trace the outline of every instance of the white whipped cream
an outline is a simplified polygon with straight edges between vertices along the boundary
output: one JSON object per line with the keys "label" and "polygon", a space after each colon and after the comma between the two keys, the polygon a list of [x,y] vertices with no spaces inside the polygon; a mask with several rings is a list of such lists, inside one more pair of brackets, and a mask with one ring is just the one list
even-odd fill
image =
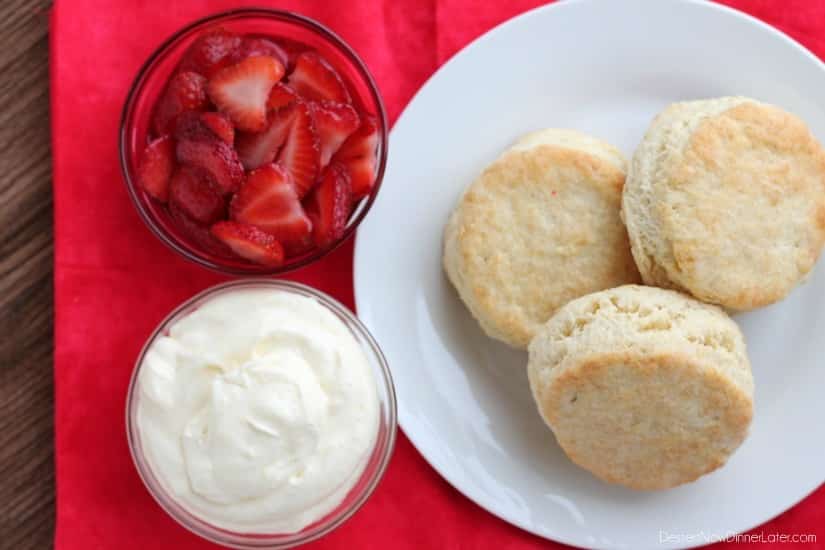
{"label": "white whipped cream", "polygon": [[298,531],[327,514],[339,504],[361,475],[377,434],[379,415],[376,381],[361,347],[342,321],[314,299],[272,289],[259,288],[228,291],[213,298],[169,327],[168,334],[157,338],[146,353],[138,379],[139,402],[136,419],[143,450],[151,470],[175,500],[194,515],[217,527],[243,533],[289,533]]}

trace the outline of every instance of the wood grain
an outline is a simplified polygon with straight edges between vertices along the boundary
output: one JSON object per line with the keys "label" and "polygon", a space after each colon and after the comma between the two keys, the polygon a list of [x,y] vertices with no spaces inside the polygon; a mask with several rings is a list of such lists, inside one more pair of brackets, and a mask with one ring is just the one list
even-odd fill
{"label": "wood grain", "polygon": [[0,173],[0,333],[0,550],[50,549],[53,545],[54,507],[52,348],[52,209],[49,122],[48,67],[48,0],[3,0],[0,4]]}

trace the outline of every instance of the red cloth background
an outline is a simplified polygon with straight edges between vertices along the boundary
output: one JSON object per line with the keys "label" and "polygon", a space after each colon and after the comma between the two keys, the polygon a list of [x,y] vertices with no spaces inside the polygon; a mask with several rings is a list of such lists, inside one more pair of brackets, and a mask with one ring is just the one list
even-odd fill
{"label": "red cloth background", "polygon": [[[146,230],[127,197],[117,158],[117,133],[121,106],[138,67],[163,39],[191,20],[244,2],[189,0],[162,1],[58,0],[51,16],[51,78],[54,162],[55,246],[55,343],[57,519],[56,549],[63,550],[172,548],[185,550],[213,547],[180,528],[162,512],[143,487],[130,460],[124,430],[124,402],[130,373],[139,349],[156,324],[179,302],[223,279],[177,257]],[[284,0],[256,3],[296,10],[329,25],[359,52],[376,77],[392,122],[427,77],[462,47],[493,26],[544,1],[524,0],[485,3],[459,0]],[[371,499],[349,522],[312,547],[331,549],[367,549],[478,548],[523,549],[555,546],[489,515],[442,480],[401,434],[388,473]],[[729,0],[732,5],[773,24],[825,58],[825,1]],[[352,307],[351,241],[323,261],[288,277],[319,288]],[[820,544],[825,544],[825,487],[821,487],[804,502],[760,528],[766,532],[817,533]]]}

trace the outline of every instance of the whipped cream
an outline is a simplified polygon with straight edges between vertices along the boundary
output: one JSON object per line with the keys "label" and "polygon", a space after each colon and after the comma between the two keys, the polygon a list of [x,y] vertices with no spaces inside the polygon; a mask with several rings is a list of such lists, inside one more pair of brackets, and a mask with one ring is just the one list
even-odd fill
{"label": "whipped cream", "polygon": [[227,291],[212,298],[195,311],[171,325],[167,334],[157,338],[147,351],[139,372],[136,423],[147,465],[174,499],[192,514],[217,527],[243,533],[290,533],[299,531],[337,507],[361,475],[375,440],[380,417],[375,377],[363,351],[344,323],[314,299],[277,290],[261,288]]}

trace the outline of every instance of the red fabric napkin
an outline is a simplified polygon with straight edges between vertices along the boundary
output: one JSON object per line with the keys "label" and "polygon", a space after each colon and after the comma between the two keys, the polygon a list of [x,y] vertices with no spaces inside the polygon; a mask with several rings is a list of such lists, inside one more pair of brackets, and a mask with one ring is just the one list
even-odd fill
{"label": "red fabric napkin", "polygon": [[[120,111],[137,68],[161,41],[194,18],[242,4],[236,0],[194,0],[158,1],[60,0],[52,11],[51,74],[54,165],[55,240],[55,347],[57,520],[56,549],[61,550],[174,548],[183,550],[213,547],[176,525],[154,502],[143,487],[130,460],[124,430],[124,404],[130,372],[140,347],[157,323],[179,302],[223,279],[177,257],[150,234],[137,215],[126,194],[117,162],[117,135]],[[429,75],[464,45],[496,24],[543,2],[530,0],[483,3],[458,0],[343,0],[335,1],[287,0],[267,4],[304,13],[333,28],[360,53],[377,78],[392,121]],[[402,434],[384,481],[361,511],[335,532],[312,546],[316,548],[364,549],[479,548],[522,549],[555,546],[493,517],[460,494],[435,473]],[[825,57],[825,3],[804,1],[734,0],[728,2],[778,27]],[[352,307],[351,242],[321,262],[288,277],[319,288]],[[756,530],[783,533],[815,533],[825,543],[825,488],[821,488],[801,504]]]}

